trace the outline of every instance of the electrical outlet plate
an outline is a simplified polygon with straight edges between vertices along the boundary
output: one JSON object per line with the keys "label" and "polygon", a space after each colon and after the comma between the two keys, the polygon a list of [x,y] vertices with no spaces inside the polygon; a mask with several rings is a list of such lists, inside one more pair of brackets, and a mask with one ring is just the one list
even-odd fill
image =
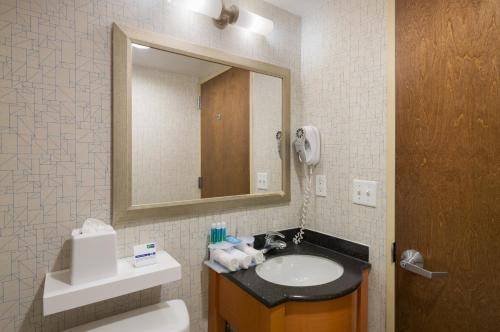
{"label": "electrical outlet plate", "polygon": [[326,197],[327,195],[327,180],[326,175],[316,175],[316,187],[315,185],[316,191],[316,196]]}
{"label": "electrical outlet plate", "polygon": [[257,189],[262,190],[268,190],[268,174],[266,173],[257,173]]}
{"label": "electrical outlet plate", "polygon": [[376,207],[377,181],[370,181],[354,179],[353,184],[353,203],[355,204],[367,206],[372,207]]}

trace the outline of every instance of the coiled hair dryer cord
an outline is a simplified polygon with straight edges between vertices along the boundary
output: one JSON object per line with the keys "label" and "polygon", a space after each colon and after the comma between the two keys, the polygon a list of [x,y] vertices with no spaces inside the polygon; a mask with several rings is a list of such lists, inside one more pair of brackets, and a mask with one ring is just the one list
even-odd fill
{"label": "coiled hair dryer cord", "polygon": [[300,229],[298,233],[294,236],[293,241],[297,245],[301,243],[303,239],[304,231],[305,226],[307,221],[307,217],[309,210],[311,200],[312,182],[313,166],[308,166],[308,174],[306,174],[306,185],[304,193],[304,197],[302,207],[300,218]]}

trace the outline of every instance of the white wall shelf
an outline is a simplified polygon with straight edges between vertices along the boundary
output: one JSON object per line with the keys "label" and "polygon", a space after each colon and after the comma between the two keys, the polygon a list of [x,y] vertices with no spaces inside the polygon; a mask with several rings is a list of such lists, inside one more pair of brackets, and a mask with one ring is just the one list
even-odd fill
{"label": "white wall shelf", "polygon": [[46,275],[43,299],[43,314],[45,316],[93,303],[142,290],[178,280],[181,280],[181,265],[172,257],[164,251],[157,252],[157,264],[137,268],[133,266],[132,257],[122,259],[118,260],[118,273],[116,276],[86,283],[75,285],[71,285],[70,280],[70,269],[66,270],[49,273]]}

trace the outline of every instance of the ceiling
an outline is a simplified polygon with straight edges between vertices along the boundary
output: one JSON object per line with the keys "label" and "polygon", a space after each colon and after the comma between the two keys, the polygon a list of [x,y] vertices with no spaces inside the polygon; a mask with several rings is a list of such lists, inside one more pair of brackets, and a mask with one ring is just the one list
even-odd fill
{"label": "ceiling", "polygon": [[265,1],[290,12],[298,16],[302,17],[307,15],[313,11],[321,6],[325,2],[329,0],[265,0]]}
{"label": "ceiling", "polygon": [[152,48],[146,49],[138,49],[132,46],[132,60],[133,64],[165,71],[197,77],[202,81],[215,76],[231,68],[224,65],[189,57]]}

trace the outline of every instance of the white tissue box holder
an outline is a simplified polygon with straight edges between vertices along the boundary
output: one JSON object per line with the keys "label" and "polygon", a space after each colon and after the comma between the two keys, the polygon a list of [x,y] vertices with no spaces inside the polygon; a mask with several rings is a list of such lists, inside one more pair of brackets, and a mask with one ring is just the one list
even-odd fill
{"label": "white tissue box holder", "polygon": [[97,280],[112,277],[117,275],[116,233],[114,230],[110,229],[88,234],[81,234],[80,229],[75,229],[72,233],[72,260],[70,272],[70,276],[71,284],[74,285]]}

